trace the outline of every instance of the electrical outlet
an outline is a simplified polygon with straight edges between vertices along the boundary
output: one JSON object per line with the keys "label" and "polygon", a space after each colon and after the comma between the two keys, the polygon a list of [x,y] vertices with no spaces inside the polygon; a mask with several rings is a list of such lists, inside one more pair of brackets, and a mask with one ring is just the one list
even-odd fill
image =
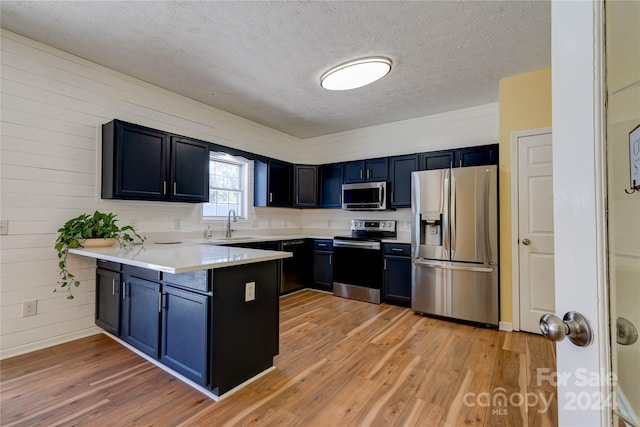
{"label": "electrical outlet", "polygon": [[35,316],[37,313],[37,300],[32,300],[34,301],[29,301],[23,302],[22,307],[22,317],[26,317]]}
{"label": "electrical outlet", "polygon": [[247,302],[255,300],[255,282],[249,282],[245,284],[245,302]]}
{"label": "electrical outlet", "polygon": [[174,229],[177,230],[181,230],[181,220],[182,219],[178,218],[174,220]]}
{"label": "electrical outlet", "polygon": [[0,235],[7,235],[8,233],[8,229],[9,225],[8,220],[0,220]]}

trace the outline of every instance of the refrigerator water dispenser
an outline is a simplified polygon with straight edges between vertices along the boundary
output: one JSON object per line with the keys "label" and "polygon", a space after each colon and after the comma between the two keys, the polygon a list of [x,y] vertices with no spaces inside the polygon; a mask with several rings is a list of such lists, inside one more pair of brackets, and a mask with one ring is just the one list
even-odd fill
{"label": "refrigerator water dispenser", "polygon": [[442,246],[442,214],[439,212],[420,212],[420,245],[437,246]]}

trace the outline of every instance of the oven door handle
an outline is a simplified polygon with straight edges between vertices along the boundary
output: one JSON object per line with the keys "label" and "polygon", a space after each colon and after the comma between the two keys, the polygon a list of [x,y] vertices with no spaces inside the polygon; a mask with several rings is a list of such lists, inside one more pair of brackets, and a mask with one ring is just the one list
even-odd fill
{"label": "oven door handle", "polygon": [[355,242],[351,241],[347,242],[343,241],[335,240],[334,239],[333,244],[334,247],[355,248],[369,249],[380,250],[380,242]]}

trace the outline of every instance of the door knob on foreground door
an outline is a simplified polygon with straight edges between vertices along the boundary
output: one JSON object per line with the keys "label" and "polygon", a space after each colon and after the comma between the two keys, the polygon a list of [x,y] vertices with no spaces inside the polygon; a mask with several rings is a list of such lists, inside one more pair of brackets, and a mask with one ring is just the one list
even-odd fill
{"label": "door knob on foreground door", "polygon": [[586,318],[579,313],[571,311],[565,314],[562,320],[554,314],[545,314],[540,319],[540,329],[545,337],[552,341],[558,342],[563,340],[565,336],[568,336],[570,341],[577,346],[588,346],[593,340],[592,330]]}
{"label": "door knob on foreground door", "polygon": [[525,238],[525,239],[522,240],[522,243],[525,245],[530,245],[531,241],[530,240]]}

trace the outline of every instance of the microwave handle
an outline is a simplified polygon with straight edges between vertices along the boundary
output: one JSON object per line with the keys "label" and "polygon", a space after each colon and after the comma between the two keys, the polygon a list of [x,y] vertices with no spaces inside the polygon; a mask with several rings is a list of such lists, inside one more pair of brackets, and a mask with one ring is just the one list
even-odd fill
{"label": "microwave handle", "polygon": [[385,188],[386,187],[382,186],[380,188],[380,199],[381,205],[384,205],[385,203]]}

